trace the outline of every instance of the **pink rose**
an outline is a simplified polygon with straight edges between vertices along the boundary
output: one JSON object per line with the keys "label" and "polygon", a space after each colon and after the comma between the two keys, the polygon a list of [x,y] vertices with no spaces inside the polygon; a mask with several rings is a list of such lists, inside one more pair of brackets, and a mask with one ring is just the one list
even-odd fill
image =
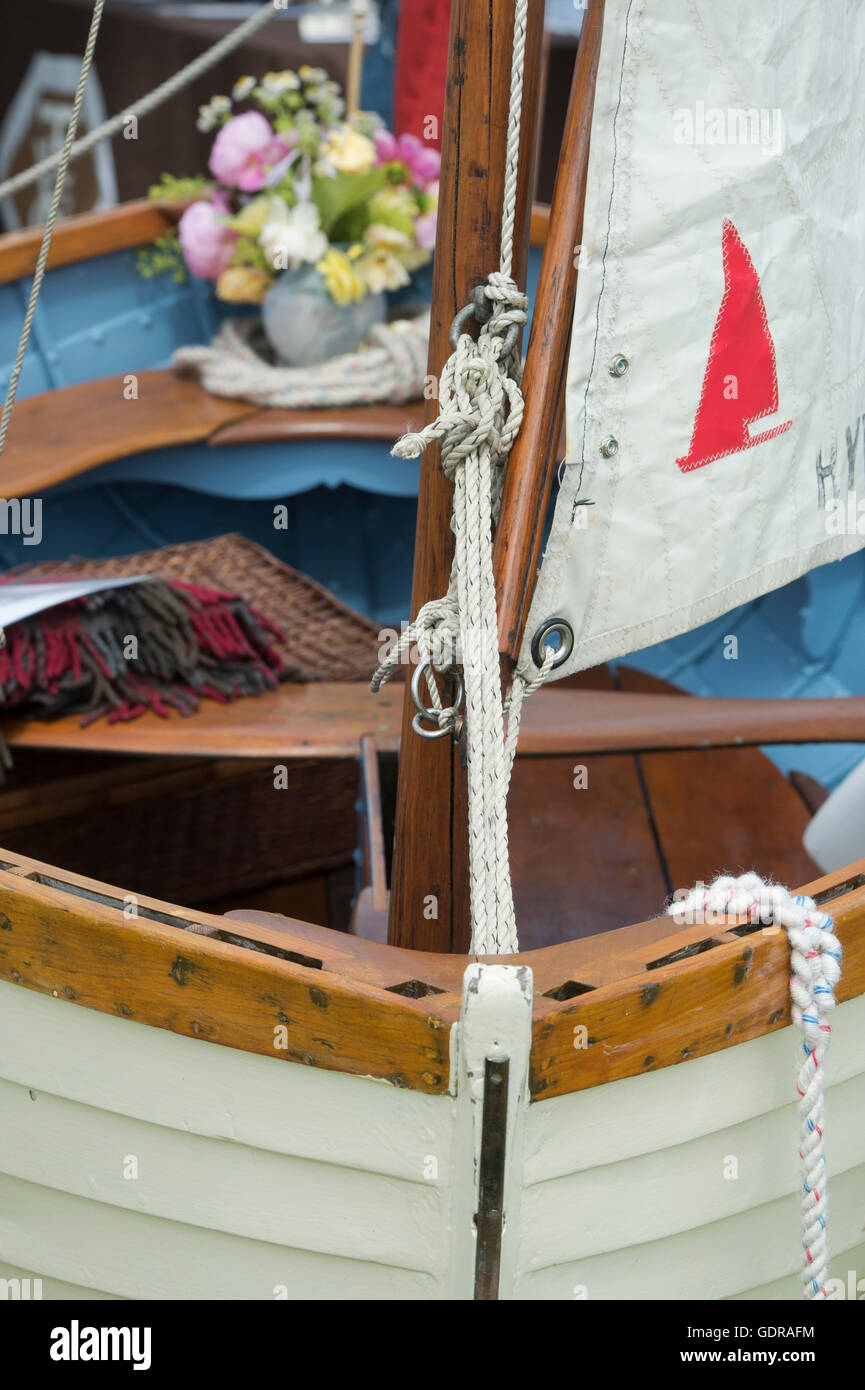
{"label": "pink rose", "polygon": [[216,281],[221,273],[229,264],[238,235],[220,220],[219,214],[209,202],[196,201],[185,210],[180,219],[178,228],[181,246],[185,262],[192,273],[207,280]]}
{"label": "pink rose", "polygon": [[377,152],[379,164],[395,161],[400,161],[406,165],[416,183],[423,187],[439,178],[441,159],[439,151],[420,140],[416,135],[404,134],[397,139],[389,132],[381,130],[374,133],[373,137]]}
{"label": "pink rose", "polygon": [[420,249],[433,251],[435,249],[437,218],[437,214],[435,210],[418,217],[415,223],[415,234],[417,243]]}
{"label": "pink rose", "polygon": [[378,157],[377,163],[382,164],[394,161],[399,158],[398,143],[395,136],[387,130],[379,129],[372,134]]}
{"label": "pink rose", "polygon": [[222,184],[251,193],[260,191],[266,183],[269,172],[288,153],[289,145],[275,134],[269,122],[260,112],[250,111],[230,119],[220,130],[214,141],[209,162],[210,171]]}

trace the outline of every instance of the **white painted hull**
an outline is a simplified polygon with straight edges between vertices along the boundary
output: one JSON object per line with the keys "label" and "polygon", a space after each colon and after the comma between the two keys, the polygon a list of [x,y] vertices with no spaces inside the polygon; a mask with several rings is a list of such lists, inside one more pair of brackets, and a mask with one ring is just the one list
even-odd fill
{"label": "white painted hull", "polygon": [[[192,1040],[4,983],[0,985],[0,1278],[42,1278],[42,1297],[266,1299],[428,1299],[472,1297],[473,1148],[477,1142],[476,1088],[456,1066],[455,1095],[427,1096],[377,1081],[299,1066]],[[796,1038],[788,1029],[672,1068],[531,1105],[514,1089],[501,1296],[522,1299],[799,1297],[797,1120],[791,1094]],[[827,1124],[833,1276],[865,1275],[865,997],[840,1006],[828,1067]]]}

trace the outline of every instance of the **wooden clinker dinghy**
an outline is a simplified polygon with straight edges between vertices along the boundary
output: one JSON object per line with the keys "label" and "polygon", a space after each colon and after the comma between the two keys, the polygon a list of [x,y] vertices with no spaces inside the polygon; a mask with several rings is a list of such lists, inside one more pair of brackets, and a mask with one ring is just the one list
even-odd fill
{"label": "wooden clinker dinghy", "polygon": [[[195,1299],[842,1298],[865,1261],[865,860],[804,885],[805,898],[738,886],[703,918],[699,898],[677,903],[679,913],[579,937],[584,885],[552,867],[559,901],[540,914],[563,926],[561,943],[491,954],[480,949],[478,796],[502,794],[502,773],[486,769],[474,707],[459,708],[457,673],[471,695],[484,644],[463,643],[460,672],[442,664],[437,705],[406,683],[389,883],[385,818],[375,813],[378,762],[363,741],[365,889],[350,934],[240,908],[227,916],[203,914],[0,852],[0,1258],[6,1279],[42,1278],[44,1295]],[[861,49],[858,18],[817,16],[797,6],[797,61],[780,86],[791,92],[793,164],[763,152],[764,189],[748,157],[717,147],[653,144],[651,94],[664,71],[663,111],[698,94],[728,103],[730,73],[747,88],[792,52],[742,0],[722,11],[703,4],[595,2],[588,7],[522,388],[526,398],[505,480],[491,565],[485,565],[489,526],[475,527],[479,581],[495,584],[502,685],[521,700],[529,694],[510,806],[518,919],[528,863],[542,899],[544,779],[524,777],[527,805],[514,801],[532,756],[598,756],[598,785],[628,766],[631,786],[654,813],[647,827],[664,896],[692,887],[676,880],[696,839],[682,809],[713,798],[711,770],[684,804],[655,759],[712,757],[698,703],[658,693],[626,732],[605,692],[603,733],[560,692],[535,689],[726,610],[862,542],[846,537],[825,547],[822,517],[801,482],[812,483],[816,435],[843,440],[838,417],[863,380],[856,326],[834,341],[858,361],[825,359],[825,376],[806,392],[789,329],[789,295],[776,311],[777,260],[820,221],[819,196],[841,175],[808,120],[862,102],[855,72],[839,75],[833,55]],[[543,7],[523,0],[454,0],[430,369],[438,378],[453,346],[457,362],[479,369],[461,333],[476,309],[489,389],[518,409],[515,332],[505,350],[489,338],[517,306],[530,218],[527,198]],[[757,383],[781,386],[778,428],[746,433],[767,414],[765,398],[726,415],[707,389],[714,458],[700,457],[705,438],[694,419],[720,300],[734,300],[749,331],[768,324]],[[423,456],[413,612],[449,591],[452,505],[496,510],[498,498],[469,499],[439,469],[438,444]],[[761,816],[798,795],[762,760],[729,799],[740,861],[722,867],[758,870],[794,884],[803,867],[799,830],[784,832],[772,865],[760,863]],[[777,727],[786,742],[865,736],[855,704],[786,707]],[[798,1244],[797,1209],[823,1220],[825,1194],[808,1181],[824,1128],[831,1176],[832,1268]],[[815,989],[794,994],[792,1015],[818,1082],[803,1100],[804,1194],[790,1060],[804,1046],[790,1028],[791,959],[796,991],[808,971],[802,943],[813,949]],[[766,711],[705,707],[720,743],[752,744],[766,739]],[[567,416],[569,457],[536,584],[559,422]],[[818,256],[796,262],[795,298],[838,284]],[[467,455],[473,469],[486,464],[512,415],[498,401],[497,418]],[[786,529],[765,526],[762,549],[739,543],[765,521],[773,496],[789,501]],[[726,225],[731,214],[768,283],[764,302]],[[513,926],[505,911],[510,871],[491,889],[496,940]],[[596,897],[608,905],[621,893],[628,866],[602,877]],[[664,281],[671,265],[693,285],[696,310]],[[862,226],[851,209],[848,238],[829,257],[843,267]],[[681,510],[651,506],[652,490],[683,488]],[[442,451],[453,448],[452,403],[442,401]],[[520,822],[534,823],[536,852],[520,857]],[[488,741],[498,761],[502,700],[491,692],[495,738]],[[607,836],[615,846],[628,798],[613,800],[620,811]],[[626,323],[615,312],[625,292],[633,312]],[[387,918],[388,942],[365,939]],[[501,233],[513,214],[513,258]],[[623,403],[609,393],[622,384],[634,394]],[[839,292],[830,312],[848,322]]]}

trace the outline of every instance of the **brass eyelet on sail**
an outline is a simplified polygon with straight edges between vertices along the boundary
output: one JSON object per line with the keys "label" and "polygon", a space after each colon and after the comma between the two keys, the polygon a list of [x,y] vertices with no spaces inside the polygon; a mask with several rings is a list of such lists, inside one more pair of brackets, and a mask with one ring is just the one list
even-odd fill
{"label": "brass eyelet on sail", "polygon": [[543,623],[533,636],[531,647],[532,657],[538,669],[544,665],[546,648],[553,646],[549,639],[559,637],[558,647],[552,647],[556,654],[552,663],[553,668],[560,666],[568,659],[574,647],[574,633],[571,625],[565,618],[553,618]]}
{"label": "brass eyelet on sail", "polygon": [[[412,728],[420,736],[429,739],[436,739],[451,736],[458,741],[463,725],[463,718],[459,713],[464,697],[464,686],[463,679],[458,669],[452,668],[440,673],[453,679],[455,687],[453,703],[440,709],[426,706],[423,702],[420,687],[421,680],[436,669],[428,659],[418,663],[413,673],[411,683],[411,694],[417,713],[412,720]],[[442,723],[443,716],[455,715],[453,722]]]}

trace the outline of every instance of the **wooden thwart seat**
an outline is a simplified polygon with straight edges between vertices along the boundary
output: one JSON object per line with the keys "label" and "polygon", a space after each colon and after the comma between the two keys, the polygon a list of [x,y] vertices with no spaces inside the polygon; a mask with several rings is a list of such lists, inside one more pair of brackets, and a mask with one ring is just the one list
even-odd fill
{"label": "wooden thwart seat", "polygon": [[44,490],[115,460],[156,449],[202,442],[215,446],[301,440],[379,440],[389,444],[407,429],[419,429],[423,419],[419,404],[365,406],[342,409],[310,409],[294,411],[261,408],[248,402],[225,400],[208,394],[200,384],[164,368],[135,373],[135,399],[129,399],[130,379],[127,375],[103,378],[29,397],[18,401],[0,464],[0,496],[11,498]]}
{"label": "wooden thwart seat", "polygon": [[[401,739],[402,684],[387,685],[374,697],[363,683],[323,682],[283,685],[258,697],[224,705],[205,701],[192,719],[161,718],[149,712],[121,726],[101,720],[83,729],[75,715],[48,722],[9,718],[2,722],[2,733],[11,746],[138,754],[255,757],[288,756],[358,756],[363,736],[373,736],[380,751],[397,751]],[[865,697],[811,700],[683,699],[682,695],[633,689],[617,690],[568,686],[542,689],[526,703],[520,734],[520,758],[720,748],[744,748],[768,742],[800,743],[865,740]]]}

